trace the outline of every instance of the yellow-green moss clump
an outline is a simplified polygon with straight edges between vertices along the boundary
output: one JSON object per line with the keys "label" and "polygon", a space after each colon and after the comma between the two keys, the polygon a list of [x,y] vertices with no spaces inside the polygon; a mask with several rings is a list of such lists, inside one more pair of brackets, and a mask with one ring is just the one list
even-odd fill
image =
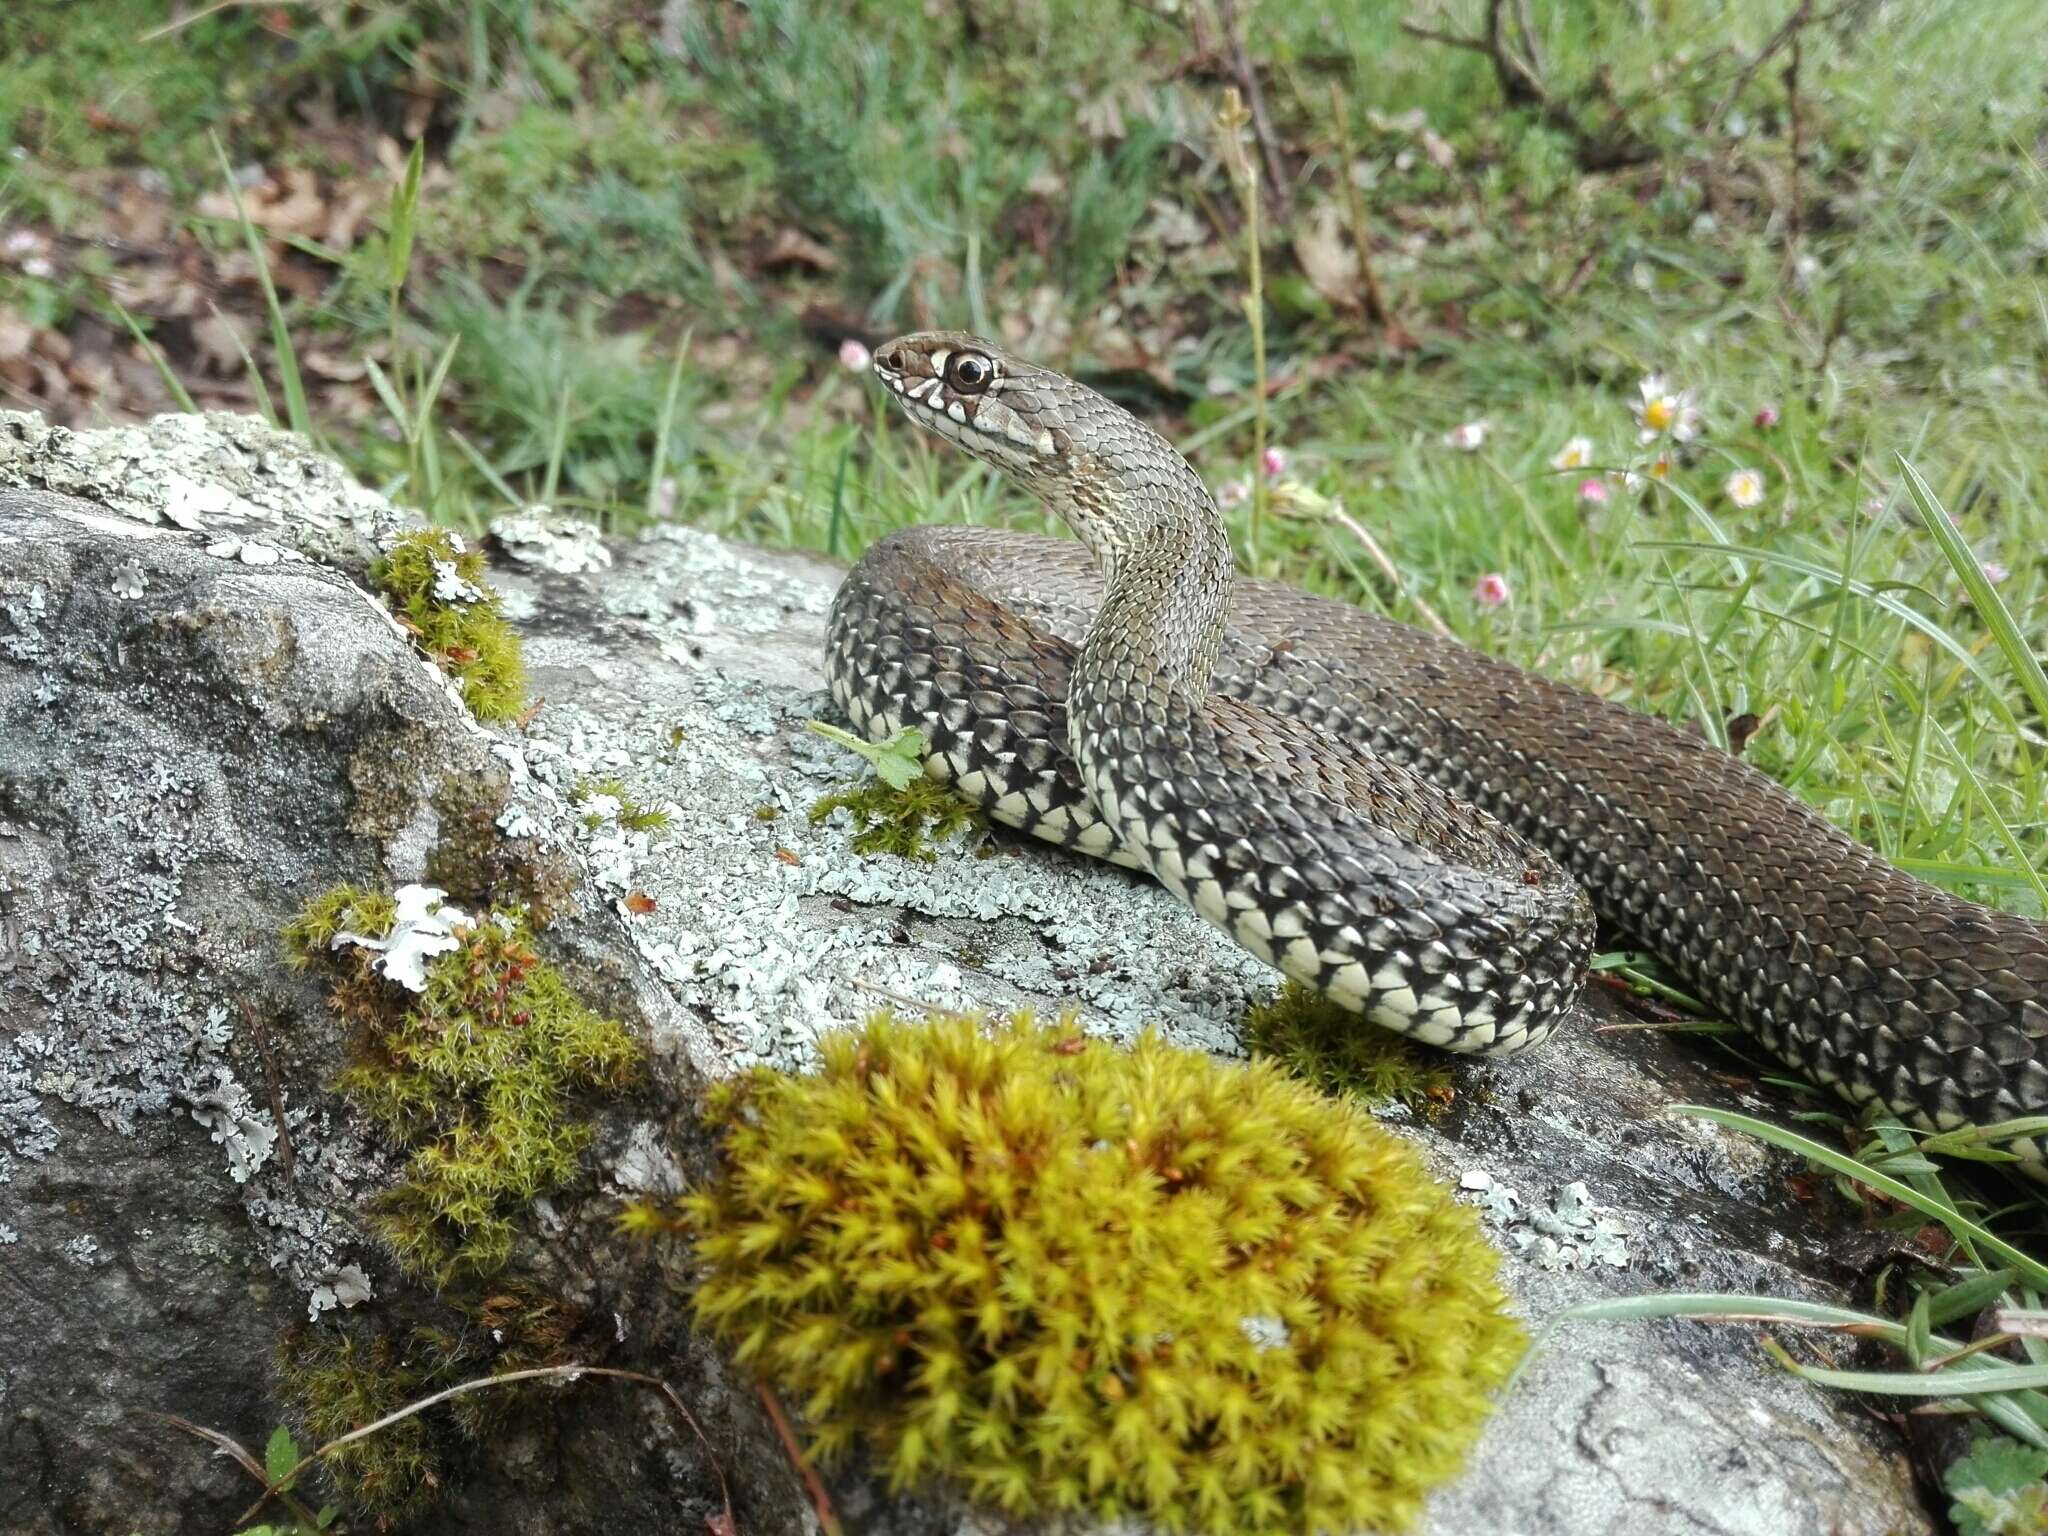
{"label": "yellow-green moss clump", "polygon": [[525,708],[525,683],[519,634],[501,615],[498,595],[485,581],[482,554],[464,547],[458,535],[444,528],[425,528],[400,536],[372,569],[373,578],[389,600],[398,619],[442,670],[455,679],[471,711],[481,720],[500,722],[517,718]]}
{"label": "yellow-green moss clump", "polygon": [[714,1094],[708,1115],[723,1134],[728,1173],[682,1203],[703,1272],[696,1309],[746,1364],[797,1396],[823,1455],[868,1437],[897,1485],[942,1473],[1010,1512],[1049,1507],[1141,1516],[1172,1530],[1311,1533],[1407,1525],[1430,1487],[1455,1471],[1524,1343],[1495,1283],[1497,1261],[1472,1215],[1426,1174],[1414,1152],[1350,1102],[1326,1098],[1269,1063],[1231,1066],[1145,1038],[1129,1053],[1020,1015],[986,1035],[967,1019],[905,1024],[884,1015],[823,1043],[824,1070],[806,1079],[761,1071]]}
{"label": "yellow-green moss clump", "polygon": [[498,908],[453,932],[453,947],[425,962],[423,991],[413,992],[379,972],[380,950],[332,940],[342,930],[376,941],[389,938],[399,910],[390,897],[344,886],[317,899],[284,932],[295,963],[323,963],[334,972],[329,1002],[352,1028],[350,1064],[337,1086],[411,1153],[403,1181],[377,1199],[372,1219],[403,1263],[441,1285],[496,1269],[510,1255],[514,1216],[538,1195],[571,1179],[594,1129],[571,1112],[577,1094],[625,1087],[638,1067],[638,1049],[622,1026],[582,1005],[557,969],[537,957],[523,908]]}
{"label": "yellow-green moss clump", "polygon": [[1242,1022],[1246,1042],[1256,1054],[1272,1057],[1295,1075],[1328,1092],[1350,1094],[1369,1107],[1397,1101],[1426,1118],[1440,1114],[1455,1096],[1452,1071],[1441,1059],[1413,1040],[1370,1023],[1311,989],[1290,980],[1271,998],[1247,1011]]}
{"label": "yellow-green moss clump", "polygon": [[832,791],[812,804],[807,815],[817,825],[841,808],[848,810],[855,831],[850,843],[856,853],[872,856],[886,854],[927,862],[936,860],[935,844],[987,826],[980,809],[935,780],[919,776],[901,788],[893,788],[876,778]]}

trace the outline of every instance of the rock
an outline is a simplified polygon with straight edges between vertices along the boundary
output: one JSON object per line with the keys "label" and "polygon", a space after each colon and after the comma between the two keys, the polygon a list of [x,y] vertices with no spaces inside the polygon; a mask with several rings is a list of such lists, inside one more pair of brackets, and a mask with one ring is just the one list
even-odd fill
{"label": "rock", "polygon": [[[147,428],[75,435],[0,413],[0,513],[0,1467],[0,1530],[228,1530],[255,1486],[209,1447],[142,1411],[176,1414],[259,1447],[282,1417],[277,1345],[294,1328],[433,1313],[364,1224],[363,1203],[395,1176],[395,1155],[332,1089],[344,1043],[314,984],[280,966],[276,932],[309,896],[345,879],[390,886],[423,879],[483,804],[511,862],[562,893],[548,956],[648,1046],[649,1082],[602,1106],[585,1179],[546,1200],[522,1238],[512,1273],[574,1307],[574,1359],[663,1377],[703,1427],[746,1533],[809,1529],[808,1498],[748,1388],[692,1337],[665,1260],[612,1234],[622,1195],[667,1189],[710,1166],[691,1108],[700,1082],[756,1062],[805,1065],[820,1031],[880,1006],[1077,1008],[1091,1030],[1125,1040],[1150,1022],[1184,1045],[1237,1054],[1236,1020],[1276,979],[1156,888],[1122,872],[999,837],[993,858],[946,846],[931,865],[853,856],[843,815],[813,827],[805,808],[859,765],[801,727],[827,711],[818,654],[837,567],[669,527],[603,546],[557,517],[512,526],[494,574],[523,630],[538,713],[522,731],[485,732],[351,577],[401,519],[295,440],[239,419],[162,418]],[[1729,1290],[1843,1300],[1842,1235],[1787,1195],[1795,1165],[1753,1141],[1662,1111],[1678,1101],[1771,1107],[1727,1083],[1704,1051],[1647,1031],[1595,1034],[1596,1012],[1526,1059],[1458,1065],[1456,1104],[1438,1127],[1390,1115],[1482,1212],[1508,1257],[1503,1276],[1534,1326],[1575,1302],[1667,1290]],[[1677,1323],[1579,1324],[1553,1338],[1491,1421],[1468,1474],[1433,1500],[1429,1532],[1933,1533],[1896,1435],[1859,1408],[1772,1367],[1752,1328]],[[722,1500],[710,1455],[660,1395],[612,1381],[523,1397],[501,1431],[455,1451],[449,1498],[418,1530],[697,1531]],[[892,1499],[853,1469],[828,1484],[849,1532],[1011,1529],[934,1491]]]}

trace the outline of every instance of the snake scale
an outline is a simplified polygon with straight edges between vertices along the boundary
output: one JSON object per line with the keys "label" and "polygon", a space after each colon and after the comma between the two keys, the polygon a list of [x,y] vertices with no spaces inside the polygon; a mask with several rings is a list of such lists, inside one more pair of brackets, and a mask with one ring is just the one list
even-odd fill
{"label": "snake scale", "polygon": [[[918,726],[929,745],[925,768],[1007,826],[1147,872],[1252,953],[1373,1022],[1449,1049],[1493,1055],[1540,1043],[1566,1014],[1584,978],[1598,913],[1808,1079],[1936,1131],[2048,1112],[2048,925],[1972,903],[1894,869],[1754,769],[1692,734],[1439,638],[1279,584],[1236,577],[1222,519],[1201,479],[1163,437],[1089,388],[966,334],[923,332],[884,345],[873,368],[909,417],[1004,472],[1066,521],[1077,542],[975,528],[909,527],[875,543],[845,578],[830,615],[827,664],[835,701],[872,740]],[[2044,1154],[2031,1140],[2016,1147],[2039,1174]]]}

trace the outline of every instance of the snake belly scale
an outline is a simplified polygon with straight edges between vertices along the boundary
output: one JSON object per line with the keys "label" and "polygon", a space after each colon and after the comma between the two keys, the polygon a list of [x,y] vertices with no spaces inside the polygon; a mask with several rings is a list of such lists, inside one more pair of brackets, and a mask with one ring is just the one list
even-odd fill
{"label": "snake belly scale", "polygon": [[[1584,976],[1597,911],[1807,1078],[1934,1130],[2048,1111],[2048,925],[1975,904],[1895,870],[1754,769],[1688,733],[1434,636],[1274,583],[1236,578],[1222,520],[1201,480],[1163,437],[1087,387],[966,334],[929,332],[898,339],[875,353],[875,371],[910,417],[1006,473],[1063,518],[1080,542],[974,528],[906,528],[872,545],[841,585],[829,620],[827,665],[835,701],[872,740],[914,725],[927,737],[926,769],[1010,827],[1147,872],[1252,953],[1376,1023],[1449,1049],[1493,1055],[1540,1043],[1568,1011]],[[2039,1173],[2044,1153],[2029,1141],[2015,1147]]]}

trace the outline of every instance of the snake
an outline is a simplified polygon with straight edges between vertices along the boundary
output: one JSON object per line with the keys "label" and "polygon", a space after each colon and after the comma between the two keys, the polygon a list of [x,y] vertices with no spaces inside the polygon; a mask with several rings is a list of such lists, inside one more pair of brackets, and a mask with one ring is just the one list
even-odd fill
{"label": "snake", "polygon": [[[1600,922],[1652,956],[1782,1063],[1842,1098],[1936,1133],[2048,1112],[2048,924],[1976,903],[1893,867],[1756,768],[1698,734],[1425,631],[1281,583],[1238,575],[1223,515],[1201,477],[1165,437],[1099,392],[971,334],[926,330],[874,350],[871,369],[908,418],[1000,472],[1064,521],[1073,539],[991,528],[912,524],[874,541],[844,576],[827,619],[826,669],[835,705],[872,742],[922,733],[924,771],[1006,827],[1147,874],[1256,957],[1367,1021],[1448,1051],[1494,1056],[1538,1046],[1569,1016],[1586,980]],[[2048,1174],[2040,1141],[2013,1140],[2024,1172]]]}

